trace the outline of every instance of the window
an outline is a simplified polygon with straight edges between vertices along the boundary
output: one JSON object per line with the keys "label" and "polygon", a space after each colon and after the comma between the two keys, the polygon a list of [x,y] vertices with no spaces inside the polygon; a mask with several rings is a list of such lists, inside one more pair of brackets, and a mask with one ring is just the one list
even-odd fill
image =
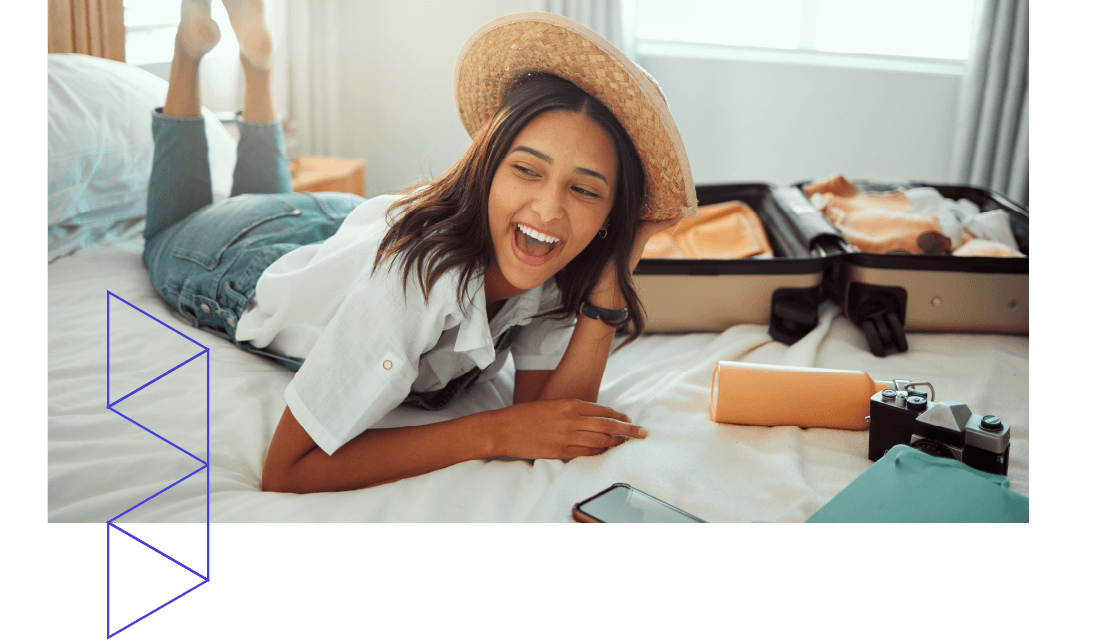
{"label": "window", "polygon": [[745,51],[758,50],[807,54],[839,54],[854,57],[880,57],[954,63],[959,67],[968,57],[975,0],[757,0],[680,0],[673,2],[639,0],[633,5],[636,12],[636,38],[641,49],[650,44],[684,43],[739,48]]}

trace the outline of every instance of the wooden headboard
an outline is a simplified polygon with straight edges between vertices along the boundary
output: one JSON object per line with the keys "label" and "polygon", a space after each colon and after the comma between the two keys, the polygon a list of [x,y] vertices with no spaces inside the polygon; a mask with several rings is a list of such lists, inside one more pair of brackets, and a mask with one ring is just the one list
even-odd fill
{"label": "wooden headboard", "polygon": [[123,0],[49,0],[49,53],[78,53],[125,62],[125,31],[123,19]]}

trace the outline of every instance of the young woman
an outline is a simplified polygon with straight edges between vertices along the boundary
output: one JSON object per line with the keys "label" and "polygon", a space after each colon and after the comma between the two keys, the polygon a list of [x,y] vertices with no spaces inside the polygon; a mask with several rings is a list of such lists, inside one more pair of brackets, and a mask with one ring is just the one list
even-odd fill
{"label": "young woman", "polygon": [[[632,340],[643,332],[642,308],[629,278],[649,237],[695,211],[694,187],[678,134],[654,82],[593,32],[552,14],[518,14],[489,23],[471,38],[460,57],[456,85],[460,114],[475,140],[462,158],[442,176],[399,195],[365,199],[345,194],[293,194],[270,88],[270,45],[260,0],[224,1],[241,48],[246,87],[233,195],[213,205],[197,84],[198,61],[219,39],[206,1],[185,0],[166,104],[153,115],[155,150],[147,217],[145,260],[160,296],[195,324],[225,336],[244,349],[272,357],[297,372],[285,393],[287,404],[268,449],[262,480],[265,491],[307,492],[356,489],[418,475],[467,460],[498,457],[563,459],[596,454],[647,432],[622,413],[595,403],[615,331],[630,323]],[[380,421],[401,403],[434,410],[443,407],[479,378],[495,375],[511,352],[517,369],[512,406],[421,426],[382,427]]]}

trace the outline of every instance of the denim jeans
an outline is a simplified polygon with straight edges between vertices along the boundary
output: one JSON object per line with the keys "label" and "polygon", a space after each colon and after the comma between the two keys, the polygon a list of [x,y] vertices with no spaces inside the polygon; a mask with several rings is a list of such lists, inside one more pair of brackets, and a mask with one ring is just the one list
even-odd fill
{"label": "denim jeans", "polygon": [[245,350],[270,357],[296,371],[302,362],[236,341],[234,328],[253,296],[260,274],[279,257],[302,245],[320,242],[334,234],[348,213],[365,200],[361,196],[339,193],[293,193],[280,121],[257,123],[237,119],[240,137],[230,199],[214,204],[213,200],[204,118],[165,116],[158,107],[153,114],[154,155],[149,187],[143,258],[156,291],[172,309],[191,324],[224,337]]}

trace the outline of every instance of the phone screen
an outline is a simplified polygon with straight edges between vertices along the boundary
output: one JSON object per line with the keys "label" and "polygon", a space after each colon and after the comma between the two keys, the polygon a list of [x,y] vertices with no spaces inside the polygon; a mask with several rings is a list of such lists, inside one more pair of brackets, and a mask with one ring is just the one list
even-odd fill
{"label": "phone screen", "polygon": [[602,522],[609,523],[700,523],[704,521],[628,485],[617,483],[610,488],[583,502],[576,507],[579,511]]}

